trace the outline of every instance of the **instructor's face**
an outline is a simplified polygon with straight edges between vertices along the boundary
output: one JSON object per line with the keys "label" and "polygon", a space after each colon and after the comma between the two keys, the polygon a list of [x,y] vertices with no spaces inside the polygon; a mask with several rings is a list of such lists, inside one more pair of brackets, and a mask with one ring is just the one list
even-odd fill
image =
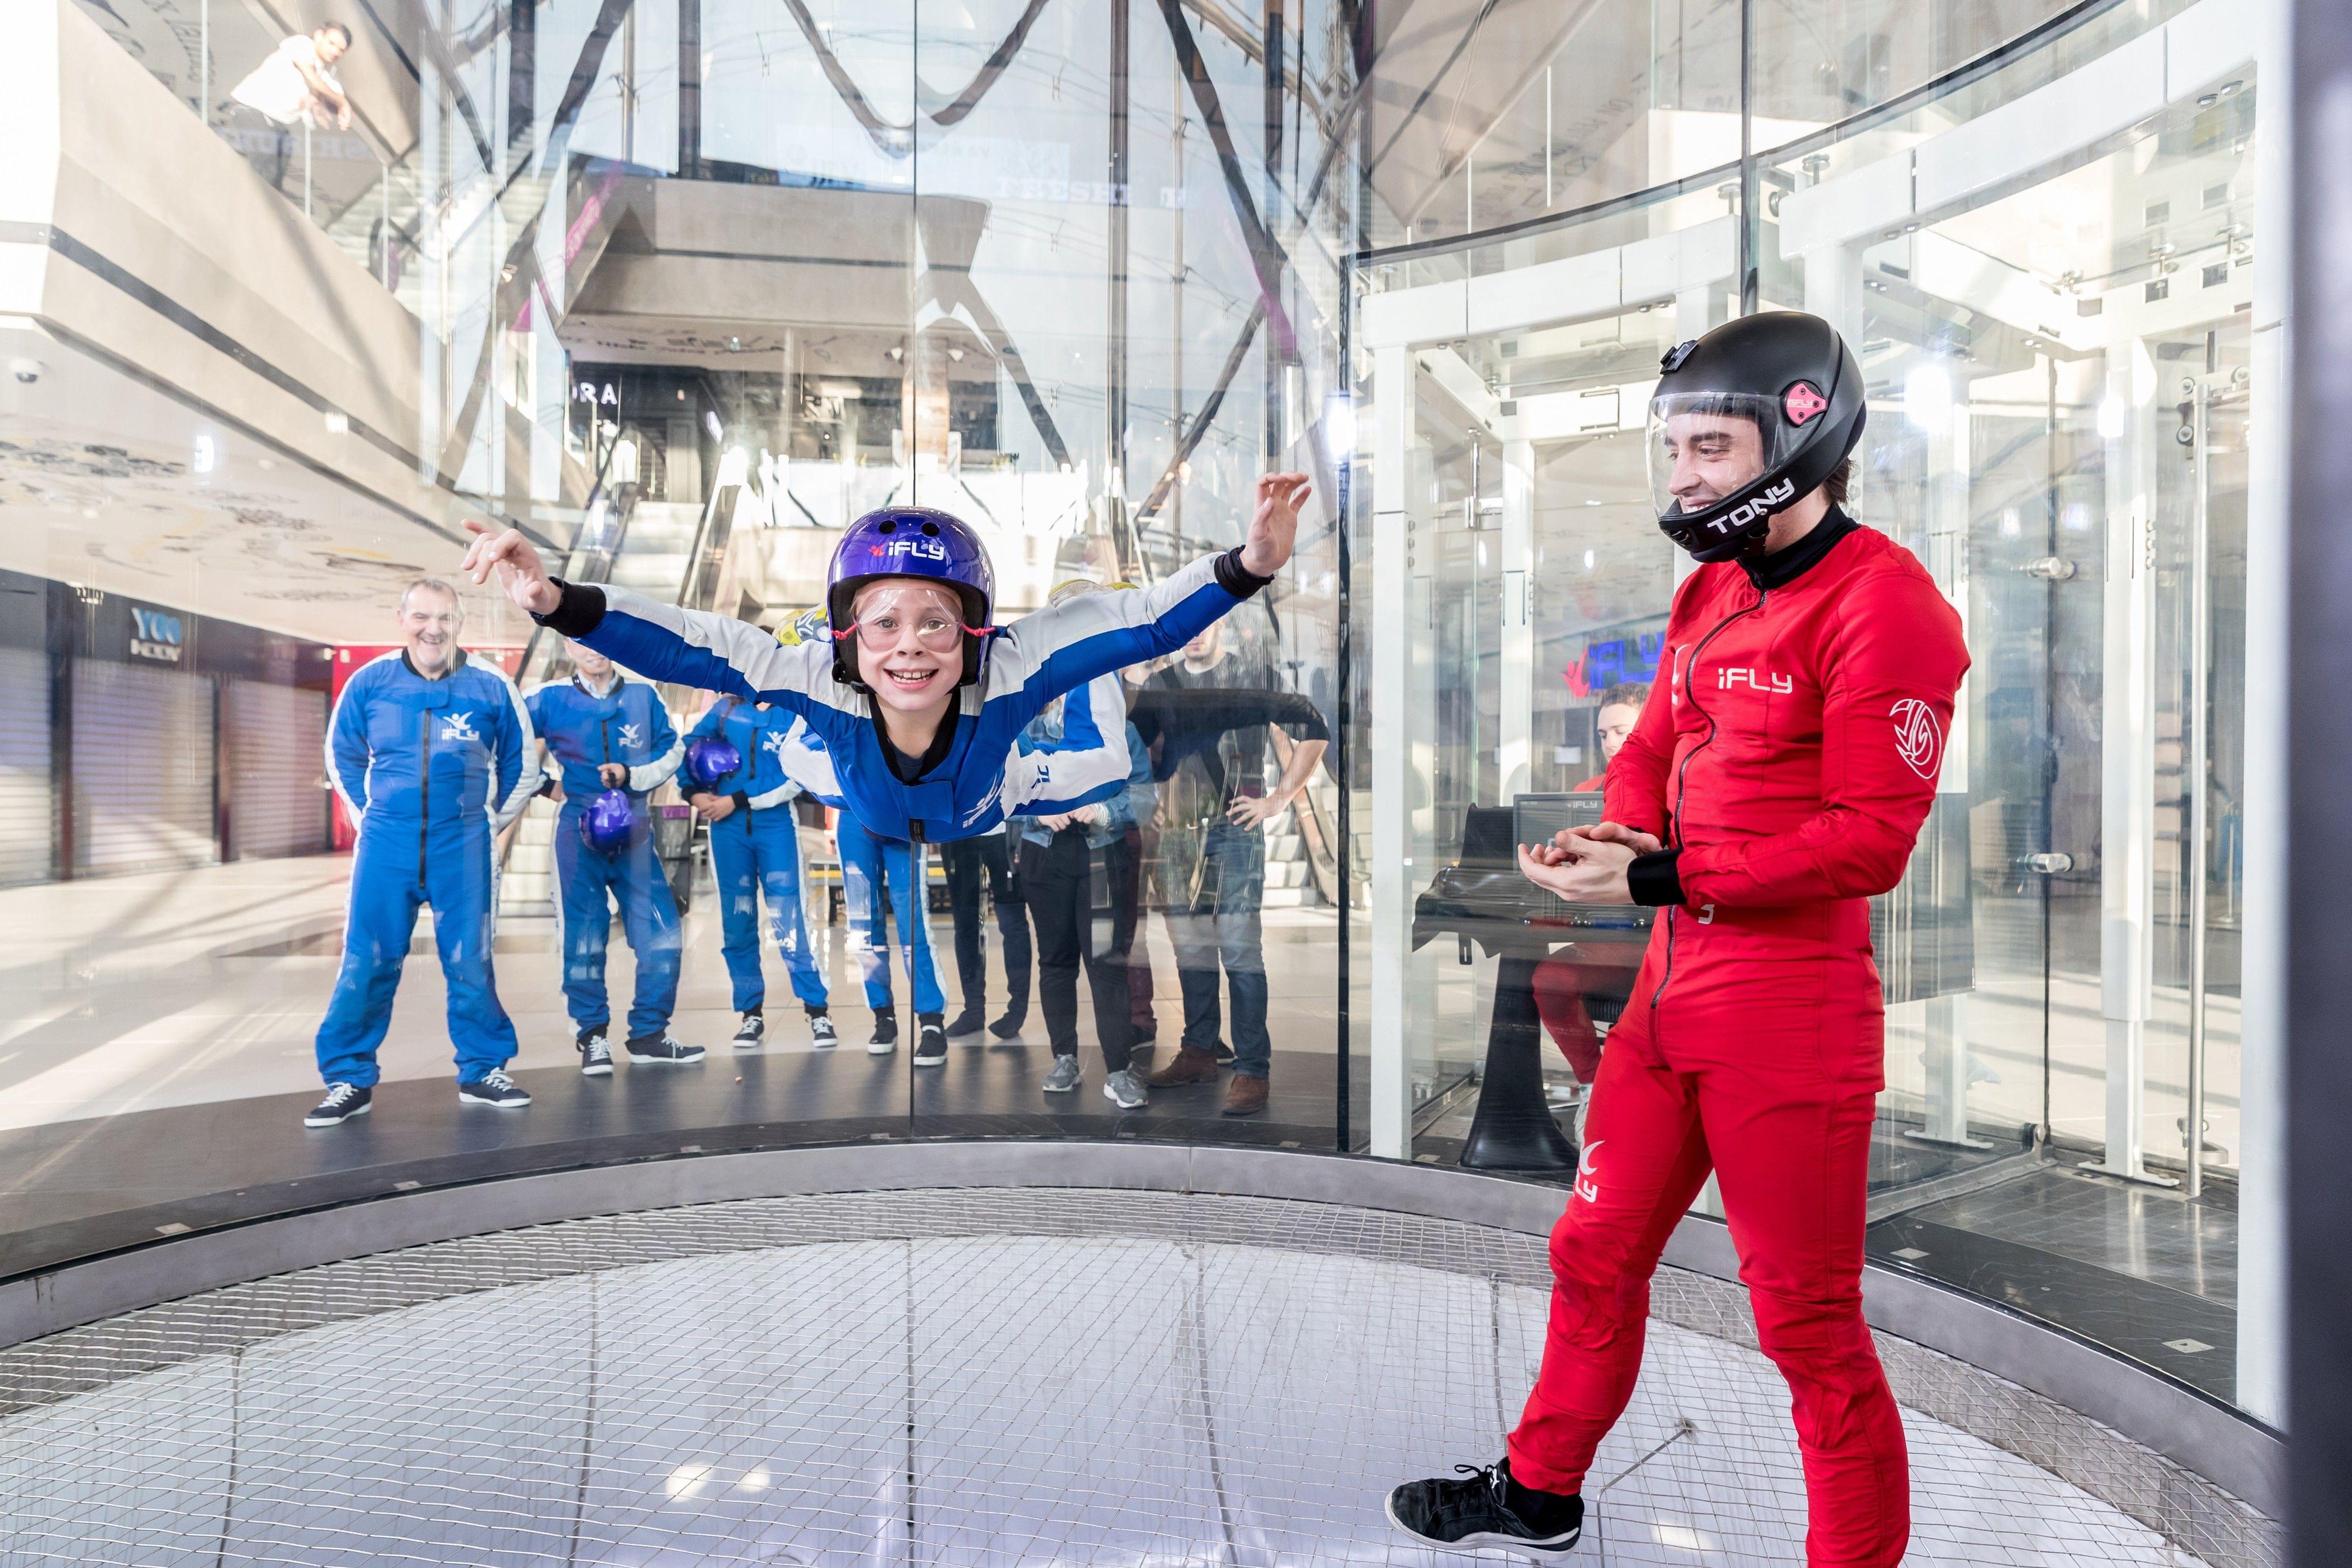
{"label": "instructor's face", "polygon": [[1666,423],[1666,455],[1673,465],[1667,486],[1685,513],[1698,511],[1741,488],[1764,472],[1761,432],[1751,420],[1725,414],[1691,413],[1674,415]]}
{"label": "instructor's face", "polygon": [[412,664],[422,674],[435,676],[448,666],[456,652],[463,611],[452,596],[422,588],[409,594],[397,613],[403,642]]}

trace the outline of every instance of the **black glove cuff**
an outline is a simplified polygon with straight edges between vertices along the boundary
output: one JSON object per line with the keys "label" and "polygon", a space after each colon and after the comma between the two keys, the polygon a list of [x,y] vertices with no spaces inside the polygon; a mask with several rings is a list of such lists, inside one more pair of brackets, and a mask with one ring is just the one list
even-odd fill
{"label": "black glove cuff", "polygon": [[1654,907],[1684,904],[1685,900],[1678,872],[1679,848],[1635,856],[1627,868],[1627,882],[1632,899],[1635,904]]}
{"label": "black glove cuff", "polygon": [[730,797],[738,810],[749,811],[751,808],[747,792],[739,789],[731,793]]}
{"label": "black glove cuff", "polygon": [[561,579],[550,579],[560,590],[561,597],[557,609],[544,615],[533,613],[532,618],[537,623],[556,632],[561,635],[577,639],[593,632],[603,618],[605,609],[605,600],[602,588],[592,584],[572,584]]}
{"label": "black glove cuff", "polygon": [[1236,547],[1216,557],[1214,564],[1214,575],[1218,585],[1239,600],[1250,598],[1276,580],[1272,576],[1260,576],[1246,570],[1241,563],[1242,548]]}

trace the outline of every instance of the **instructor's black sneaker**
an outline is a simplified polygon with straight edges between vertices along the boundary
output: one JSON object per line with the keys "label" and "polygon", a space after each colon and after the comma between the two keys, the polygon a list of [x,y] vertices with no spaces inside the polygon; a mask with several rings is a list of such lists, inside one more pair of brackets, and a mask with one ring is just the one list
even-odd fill
{"label": "instructor's black sneaker", "polygon": [[877,1056],[892,1054],[898,1038],[898,1023],[894,1010],[876,1012],[874,1031],[868,1041],[868,1054]]}
{"label": "instructor's black sneaker", "polygon": [[967,1005],[959,1013],[954,1020],[946,1026],[945,1034],[951,1040],[980,1033],[985,1025],[984,1012],[980,1008]]}
{"label": "instructor's black sneaker", "polygon": [[1493,1467],[1455,1466],[1461,1479],[1435,1478],[1406,1483],[1394,1489],[1386,1500],[1387,1517],[1402,1531],[1423,1543],[1452,1550],[1499,1549],[1541,1561],[1564,1560],[1580,1537],[1584,1504],[1580,1496],[1544,1493],[1512,1480],[1507,1459]]}
{"label": "instructor's black sneaker", "polygon": [[612,1056],[605,1026],[599,1026],[580,1031],[575,1042],[575,1048],[582,1059],[581,1071],[583,1076],[609,1077],[613,1071]]}
{"label": "instructor's black sneaker", "polygon": [[372,1108],[372,1089],[345,1082],[336,1082],[329,1085],[322,1102],[307,1113],[304,1122],[306,1127],[318,1128],[338,1125],[355,1117],[368,1113]]}
{"label": "instructor's black sneaker", "polygon": [[531,1102],[531,1097],[518,1086],[502,1069],[494,1069],[479,1080],[458,1084],[461,1103],[487,1105],[502,1110],[526,1108]]}
{"label": "instructor's black sneaker", "polygon": [[814,1047],[822,1050],[828,1050],[839,1045],[838,1030],[824,1009],[809,1009],[807,1014]]}
{"label": "instructor's black sneaker", "polygon": [[759,1051],[764,1041],[764,1017],[757,1009],[742,1012],[740,1016],[738,1030],[732,1038],[733,1049],[744,1051]]}
{"label": "instructor's black sneaker", "polygon": [[940,1066],[945,1062],[948,1054],[947,1037],[943,1023],[943,1014],[919,1014],[918,1040],[913,1057],[913,1065],[919,1067]]}
{"label": "instructor's black sneaker", "polygon": [[1025,1022],[1027,1006],[1024,1003],[1016,1006],[1010,1006],[1004,1014],[989,1026],[990,1032],[1000,1039],[1010,1040],[1019,1035]]}
{"label": "instructor's black sneaker", "polygon": [[663,1064],[689,1064],[702,1061],[706,1053],[703,1047],[684,1045],[666,1031],[658,1036],[629,1040],[625,1048],[628,1058],[633,1063]]}

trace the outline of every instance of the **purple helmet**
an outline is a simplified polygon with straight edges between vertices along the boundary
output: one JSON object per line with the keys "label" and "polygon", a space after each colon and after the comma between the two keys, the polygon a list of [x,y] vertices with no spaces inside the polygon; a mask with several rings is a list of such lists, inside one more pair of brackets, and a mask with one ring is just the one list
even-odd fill
{"label": "purple helmet", "polygon": [[639,832],[639,818],[626,792],[618,789],[603,791],[592,800],[579,819],[579,830],[584,842],[592,849],[609,855],[628,848]]}
{"label": "purple helmet", "polygon": [[972,528],[950,514],[931,508],[906,507],[874,510],[852,523],[836,547],[828,575],[825,608],[835,646],[835,676],[840,683],[861,688],[851,631],[852,603],[860,587],[877,579],[907,577],[938,581],[952,589],[961,600],[966,628],[977,633],[964,643],[964,667],[960,685],[978,684],[992,613],[993,575],[987,550]]}
{"label": "purple helmet", "polygon": [[740,751],[729,741],[713,737],[696,740],[688,749],[684,759],[686,771],[692,783],[709,789],[742,767]]}

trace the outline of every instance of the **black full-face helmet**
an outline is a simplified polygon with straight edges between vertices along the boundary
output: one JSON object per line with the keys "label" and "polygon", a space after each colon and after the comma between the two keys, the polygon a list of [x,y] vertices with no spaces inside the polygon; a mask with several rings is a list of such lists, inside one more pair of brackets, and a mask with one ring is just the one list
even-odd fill
{"label": "black full-face helmet", "polygon": [[1773,516],[1819,487],[1855,446],[1865,424],[1864,388],[1858,361],[1834,329],[1820,318],[1801,312],[1774,311],[1736,319],[1666,353],[1648,418],[1648,450],[1652,496],[1662,531],[1701,563],[1734,559],[1760,547]]}

